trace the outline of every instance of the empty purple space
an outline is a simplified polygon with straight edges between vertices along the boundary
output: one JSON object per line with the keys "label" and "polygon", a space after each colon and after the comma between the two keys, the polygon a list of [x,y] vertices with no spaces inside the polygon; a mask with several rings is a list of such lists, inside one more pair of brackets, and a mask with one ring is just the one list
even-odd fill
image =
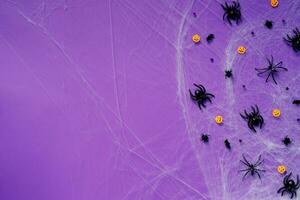
{"label": "empty purple space", "polygon": [[[152,0],[3,0],[0,5],[0,199],[7,200],[143,200],[266,200],[289,199],[289,195],[280,196],[277,191],[282,185],[283,176],[277,172],[277,165],[284,164],[288,173],[293,172],[293,178],[300,173],[300,121],[300,107],[292,104],[293,99],[300,99],[300,55],[284,42],[283,37],[293,34],[292,30],[300,26],[300,2],[296,0],[280,0],[278,8],[272,8],[269,0],[241,1],[242,23],[231,25],[222,19],[224,12],[221,6],[225,1],[217,0]],[[265,83],[266,76],[258,76],[255,68],[267,67],[267,59],[272,55],[276,64],[281,61],[288,71],[281,71],[275,76],[277,85],[270,79]],[[258,106],[265,122],[261,129],[256,127],[257,133],[252,132],[240,115],[245,109],[250,112],[253,105]],[[201,111],[196,102],[192,101],[188,90],[195,91],[194,83],[202,85],[215,96]],[[261,155],[264,160],[260,168],[266,170],[260,177],[248,175],[243,181],[243,172],[237,172],[245,167],[240,161],[244,155],[253,163]],[[195,46],[191,38],[196,33],[201,36],[201,42]],[[286,135],[292,139],[292,144],[287,147],[281,141]],[[271,115],[274,108],[281,109],[281,116],[277,119]],[[242,45],[248,49],[244,55],[238,55],[237,48]],[[223,115],[223,125],[217,125],[214,120],[217,115]],[[233,77],[225,79],[224,73],[225,69],[232,69]],[[273,21],[273,29],[267,29],[264,25],[266,19]],[[212,32],[216,38],[208,45],[205,39]],[[209,134],[209,144],[201,141],[201,134]],[[225,149],[224,139],[230,140],[231,150]]]}

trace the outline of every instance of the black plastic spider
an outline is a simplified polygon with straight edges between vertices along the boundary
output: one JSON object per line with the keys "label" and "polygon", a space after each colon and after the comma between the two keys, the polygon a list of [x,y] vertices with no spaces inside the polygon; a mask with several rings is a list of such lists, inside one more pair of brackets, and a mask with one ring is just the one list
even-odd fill
{"label": "black plastic spider", "polygon": [[266,79],[266,82],[268,82],[269,77],[272,76],[273,81],[274,81],[276,85],[277,83],[274,76],[276,74],[280,71],[278,70],[281,69],[287,71],[288,71],[288,69],[284,67],[282,67],[282,61],[281,61],[275,65],[273,60],[273,56],[271,56],[271,60],[270,61],[267,57],[268,65],[268,67],[264,68],[255,68],[255,70],[259,73],[256,75],[262,75],[260,74],[268,73],[268,75]]}
{"label": "black plastic spider", "polygon": [[284,186],[280,188],[277,192],[277,193],[281,193],[281,196],[283,196],[285,192],[291,195],[290,198],[292,199],[294,196],[297,197],[297,191],[299,188],[300,187],[299,182],[299,177],[297,174],[297,179],[296,181],[292,179],[289,178],[292,176],[292,173],[291,173],[286,176],[285,176],[283,180],[283,184]]}
{"label": "black plastic spider", "polygon": [[223,16],[223,19],[224,21],[226,17],[226,19],[230,25],[232,25],[231,20],[236,22],[237,25],[241,20],[241,10],[240,5],[238,1],[232,1],[234,2],[230,5],[229,6],[227,2],[225,2],[225,5],[221,5],[224,11],[225,12]]}
{"label": "black plastic spider", "polygon": [[229,141],[228,140],[227,138],[224,142],[226,148],[230,150],[231,149],[231,145]]}
{"label": "black plastic spider", "polygon": [[285,42],[290,46],[292,47],[295,52],[296,52],[300,51],[300,32],[298,28],[295,28],[293,31],[294,35],[290,36],[287,34],[286,38],[284,38]]}
{"label": "black plastic spider", "polygon": [[248,114],[246,110],[244,110],[244,114],[246,115],[242,115],[240,112],[240,115],[244,120],[248,122],[248,127],[255,132],[256,132],[255,128],[253,127],[258,126],[259,126],[261,129],[264,122],[264,120],[262,116],[261,116],[257,105],[255,105],[255,109],[253,106],[251,106],[252,112]]}
{"label": "black plastic spider", "polygon": [[211,98],[216,97],[213,94],[207,93],[205,88],[204,86],[200,84],[198,85],[194,83],[194,87],[195,85],[198,89],[197,88],[194,92],[194,94],[189,90],[191,98],[193,99],[191,100],[197,101],[199,107],[201,110],[201,106],[205,108],[206,107],[205,104],[206,101],[212,102],[211,99]]}
{"label": "black plastic spider", "polygon": [[288,136],[285,136],[282,140],[283,144],[286,146],[290,145],[292,141],[291,140]]}
{"label": "black plastic spider", "polygon": [[214,39],[215,38],[214,34],[209,34],[206,39],[208,43],[211,43]]}
{"label": "black plastic spider", "polygon": [[225,78],[231,78],[233,76],[232,71],[231,69],[227,69],[229,70],[225,70]]}
{"label": "black plastic spider", "polygon": [[238,171],[241,172],[246,172],[243,177],[243,181],[244,179],[249,173],[253,176],[256,174],[258,175],[259,179],[261,179],[260,172],[265,172],[265,170],[257,168],[265,161],[263,160],[261,160],[261,154],[258,159],[255,163],[256,164],[251,164],[245,157],[243,154],[243,160],[240,160],[240,162],[241,162],[248,168],[244,169]]}
{"label": "black plastic spider", "polygon": [[266,20],[264,25],[269,29],[272,29],[273,27],[273,22],[269,20]]}
{"label": "black plastic spider", "polygon": [[209,141],[209,135],[205,134],[203,134],[201,135],[201,139],[204,143],[208,143]]}

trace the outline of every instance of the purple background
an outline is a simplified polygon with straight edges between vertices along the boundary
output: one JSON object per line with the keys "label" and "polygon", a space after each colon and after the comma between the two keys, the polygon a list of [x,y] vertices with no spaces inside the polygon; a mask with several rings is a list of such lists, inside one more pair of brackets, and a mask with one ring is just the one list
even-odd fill
{"label": "purple background", "polygon": [[[281,0],[279,8],[273,9],[267,0],[241,1],[243,21],[239,26],[230,26],[222,20],[223,11],[219,4],[225,1],[132,0],[4,0],[0,2],[0,95],[0,200],[116,200],[156,199],[205,200],[268,200],[283,199],[276,192],[282,185],[282,176],[275,170],[280,163],[286,165],[288,172],[300,173],[300,123],[295,120],[300,117],[300,108],[291,104],[292,100],[300,96],[300,58],[281,39],[296,26],[300,27],[300,2],[296,0]],[[281,61],[290,70],[279,74],[277,86],[271,81],[266,84],[263,77],[256,76],[255,67],[266,67],[266,56],[274,55],[275,62]],[[262,180],[249,176],[244,180],[238,170],[244,167],[239,162],[243,153],[254,162],[261,153],[266,162],[261,166],[268,171],[262,175]],[[265,120],[265,126],[254,135],[238,114],[254,104],[258,105]],[[193,82],[202,84],[217,97],[201,112],[190,99],[188,89],[194,89]],[[293,144],[287,148],[280,141],[287,134],[293,139]],[[282,114],[281,119],[274,119],[271,114],[273,108],[281,108]],[[194,45],[190,39],[197,32],[202,38],[200,45]],[[199,139],[202,133],[210,134],[210,144],[204,144]],[[266,19],[274,21],[274,28],[270,31],[262,25]],[[242,56],[235,53],[239,45],[247,46],[247,53]],[[215,124],[214,117],[219,114],[224,117],[224,123],[221,127]],[[224,69],[233,69],[233,80],[224,78]],[[205,37],[210,33],[214,33],[216,38],[210,45],[206,44]],[[232,151],[226,150],[223,143],[226,138],[232,143]],[[250,36],[251,31],[255,31],[255,37]],[[211,63],[209,58],[214,58],[215,62]],[[244,83],[247,89],[241,88]]]}

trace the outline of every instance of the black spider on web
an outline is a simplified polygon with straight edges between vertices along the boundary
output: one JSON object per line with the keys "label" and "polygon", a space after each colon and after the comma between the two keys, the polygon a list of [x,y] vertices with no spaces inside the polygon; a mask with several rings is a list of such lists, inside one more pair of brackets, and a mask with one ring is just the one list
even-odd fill
{"label": "black spider on web", "polygon": [[232,21],[235,21],[238,25],[241,20],[241,9],[240,5],[238,1],[233,1],[232,4],[229,5],[226,1],[224,6],[221,3],[221,5],[224,11],[223,18],[224,21],[226,17],[226,19],[231,26],[232,24],[231,20]]}
{"label": "black spider on web", "polygon": [[292,47],[295,52],[299,52],[300,50],[300,32],[298,28],[295,28],[293,31],[293,35],[291,36],[287,34],[286,37],[284,37],[285,42],[290,46]]}
{"label": "black spider on web", "polygon": [[246,176],[250,173],[251,176],[254,176],[256,173],[260,180],[261,178],[260,172],[265,172],[265,170],[259,168],[259,167],[264,161],[265,160],[261,159],[261,155],[259,155],[259,157],[257,161],[253,164],[248,161],[245,157],[246,156],[242,155],[243,158],[244,159],[239,161],[244,164],[247,168],[245,169],[239,170],[239,172],[245,172],[244,177],[243,175],[243,180],[244,180]]}
{"label": "black spider on web", "polygon": [[291,172],[290,174],[286,175],[283,180],[283,187],[280,188],[277,192],[277,193],[281,193],[281,196],[283,196],[285,192],[286,193],[290,195],[290,199],[293,199],[294,196],[297,197],[297,190],[298,190],[300,186],[300,182],[299,177],[297,174],[297,179],[295,180],[291,178],[292,174]]}
{"label": "black spider on web", "polygon": [[288,71],[288,69],[284,67],[282,67],[283,62],[282,61],[278,62],[280,63],[274,64],[273,56],[271,56],[271,59],[268,59],[267,57],[268,65],[266,68],[255,68],[255,69],[258,73],[257,75],[259,76],[264,74],[266,73],[268,74],[266,80],[267,83],[270,76],[271,76],[275,84],[277,84],[276,80],[275,79],[275,75],[278,74],[279,70],[283,70]]}

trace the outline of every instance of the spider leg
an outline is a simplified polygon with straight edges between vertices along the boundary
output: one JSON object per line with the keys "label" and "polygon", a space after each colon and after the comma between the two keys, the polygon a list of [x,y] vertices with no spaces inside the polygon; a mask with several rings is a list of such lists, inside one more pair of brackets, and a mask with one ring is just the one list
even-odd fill
{"label": "spider leg", "polygon": [[207,97],[208,96],[216,97],[214,95],[210,93],[206,93]]}
{"label": "spider leg", "polygon": [[206,97],[205,99],[209,101],[211,104],[212,102],[211,100],[210,97]]}
{"label": "spider leg", "polygon": [[190,95],[193,100],[196,100],[196,98],[192,93],[190,89],[189,91]]}
{"label": "spider leg", "polygon": [[277,85],[277,83],[274,77],[274,73],[271,73],[272,78],[276,85]]}
{"label": "spider leg", "polygon": [[[239,161],[241,162],[245,165],[249,167],[249,163],[248,165],[245,161],[241,160]],[[245,171],[249,169],[250,168],[243,170],[238,170],[241,171]]]}
{"label": "spider leg", "polygon": [[205,108],[206,108],[205,104],[203,103],[205,102],[201,102],[201,105]]}
{"label": "spider leg", "polygon": [[286,191],[285,189],[281,192],[281,196],[283,196]]}
{"label": "spider leg", "polygon": [[277,193],[279,193],[286,188],[284,186],[282,187],[279,189],[278,189]]}
{"label": "spider leg", "polygon": [[200,110],[202,110],[201,105],[202,105],[201,101],[198,101],[198,106]]}
{"label": "spider leg", "polygon": [[270,68],[255,68],[256,71],[267,70]]}
{"label": "spider leg", "polygon": [[256,113],[255,109],[252,105],[251,107],[253,113]]}
{"label": "spider leg", "polygon": [[247,175],[250,171],[249,169],[244,175],[242,179],[243,181]]}
{"label": "spider leg", "polygon": [[248,167],[250,164],[249,162],[243,154],[242,156],[244,160],[247,164]]}
{"label": "spider leg", "polygon": [[261,129],[264,123],[264,120],[262,116],[259,116],[260,121],[261,120],[260,127]]}
{"label": "spider leg", "polygon": [[276,68],[282,69],[286,71],[288,71],[288,69],[284,67],[278,67]]}
{"label": "spider leg", "polygon": [[[223,15],[223,21],[225,21],[226,13],[226,11]],[[225,10],[224,7],[223,9]]]}
{"label": "spider leg", "polygon": [[294,191],[293,193],[292,191],[290,199],[291,197],[291,200],[294,196]]}
{"label": "spider leg", "polygon": [[249,119],[248,123],[248,127],[255,132],[256,132],[256,131],[253,125]]}
{"label": "spider leg", "polygon": [[240,113],[240,116],[245,120],[247,120],[249,115],[248,114],[246,111],[247,110],[244,110],[245,116]]}
{"label": "spider leg", "polygon": [[268,80],[270,76],[272,73],[273,72],[270,72],[267,77],[265,82],[268,82]]}
{"label": "spider leg", "polygon": [[259,173],[260,172],[254,171],[254,174],[255,172],[258,176],[261,181],[261,177]]}
{"label": "spider leg", "polygon": [[241,170],[238,170],[238,172],[249,171],[249,168]]}
{"label": "spider leg", "polygon": [[295,190],[294,194],[296,198],[297,196],[297,192]]}
{"label": "spider leg", "polygon": [[297,189],[300,187],[299,182],[299,175],[297,175],[296,190]]}
{"label": "spider leg", "polygon": [[281,61],[274,66],[275,67],[277,67],[282,66],[283,62]]}
{"label": "spider leg", "polygon": [[226,16],[227,20],[232,27],[231,19],[230,21],[230,19],[228,15],[227,14],[227,18]]}
{"label": "spider leg", "polygon": [[261,160],[261,155],[259,155],[258,159],[254,165],[255,166],[257,166],[257,162],[258,164]]}

